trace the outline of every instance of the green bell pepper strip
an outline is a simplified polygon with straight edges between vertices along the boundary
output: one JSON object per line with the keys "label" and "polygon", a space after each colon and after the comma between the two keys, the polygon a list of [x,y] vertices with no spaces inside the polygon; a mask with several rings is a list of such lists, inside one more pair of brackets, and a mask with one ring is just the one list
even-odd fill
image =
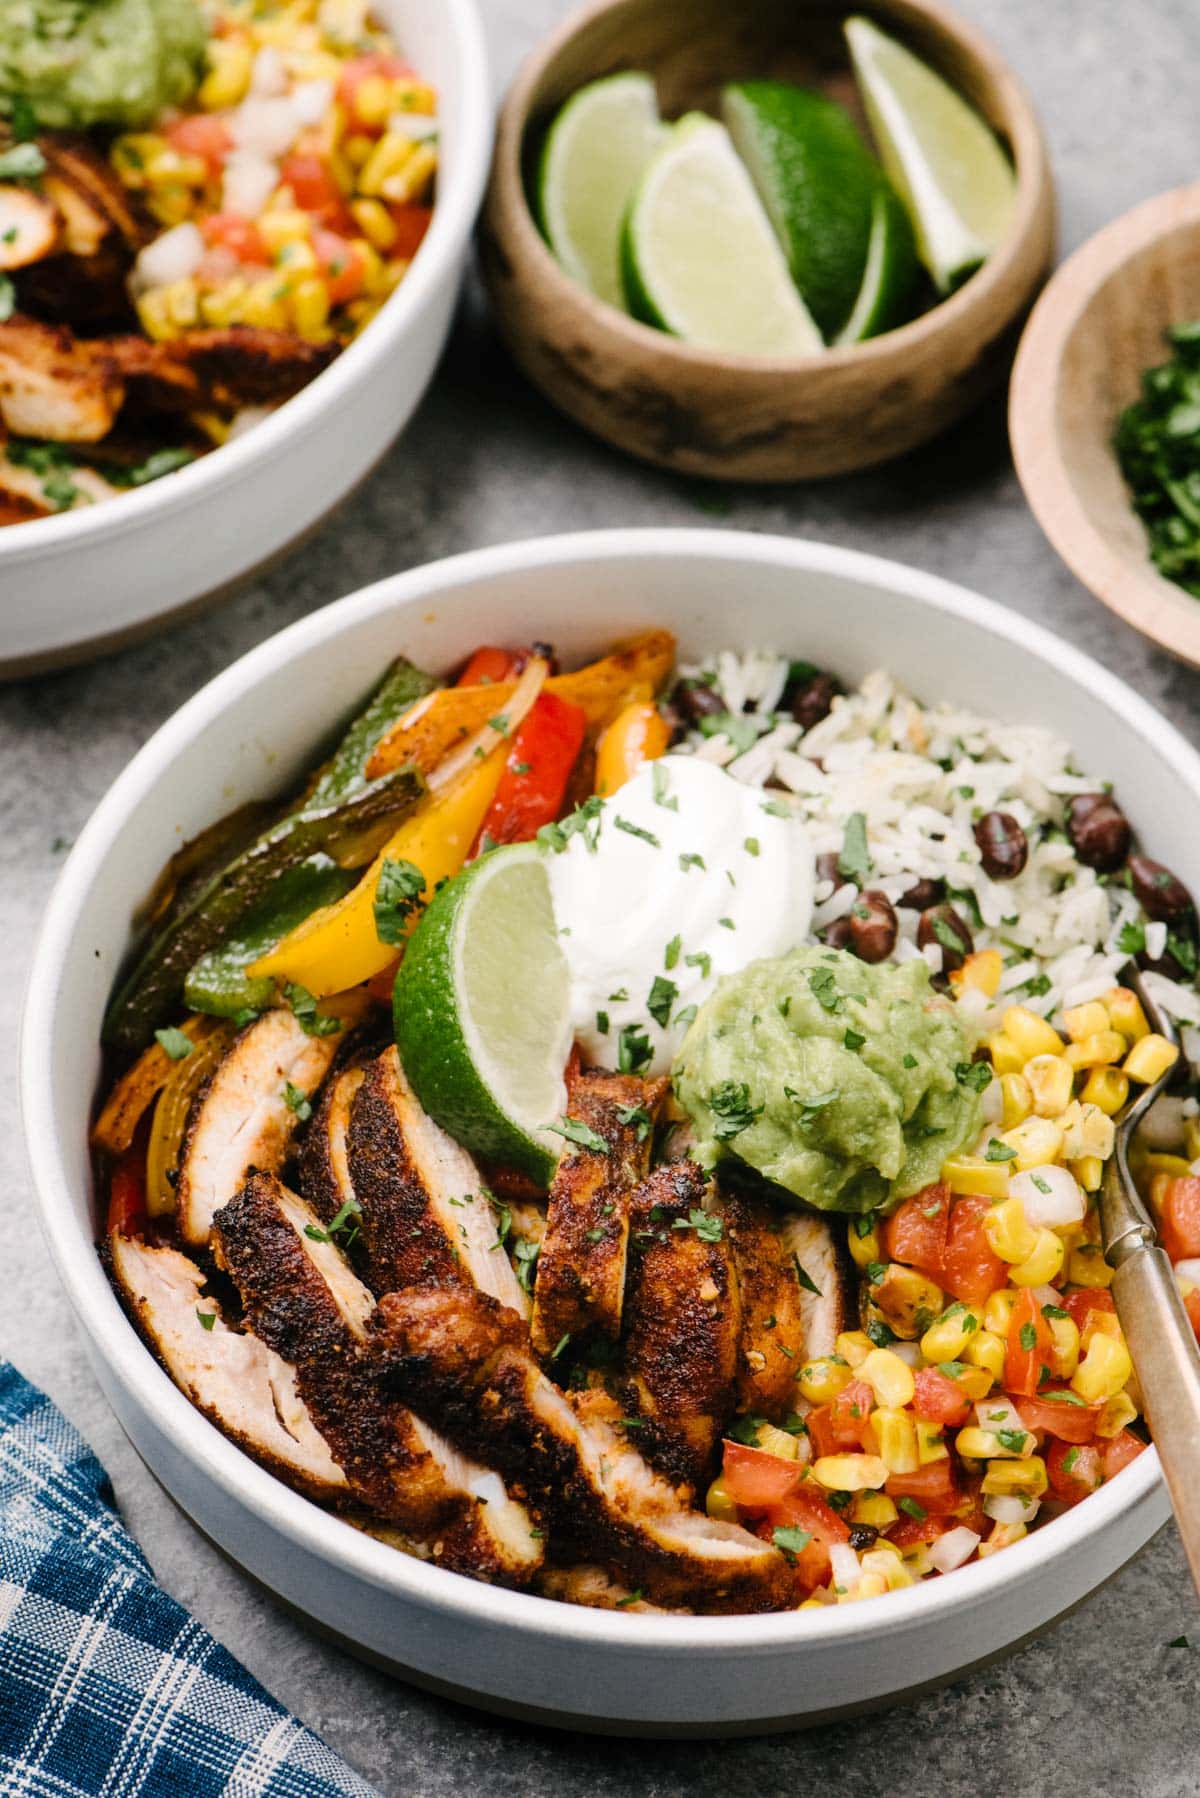
{"label": "green bell pepper strip", "polygon": [[355,883],[360,873],[338,867],[327,855],[319,854],[282,872],[262,902],[245,913],[222,944],[201,956],[188,973],[184,986],[184,1002],[190,1010],[220,1017],[235,1017],[243,1011],[261,1011],[273,1002],[276,982],[270,977],[249,978],[244,970],[321,907],[336,903]]}

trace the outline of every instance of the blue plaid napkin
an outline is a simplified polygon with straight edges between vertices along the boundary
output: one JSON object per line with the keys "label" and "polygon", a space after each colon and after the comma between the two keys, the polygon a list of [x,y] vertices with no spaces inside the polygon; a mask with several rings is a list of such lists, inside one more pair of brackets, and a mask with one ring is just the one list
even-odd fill
{"label": "blue plaid napkin", "polygon": [[154,1582],[148,1563],[118,1517],[107,1476],[79,1434],[53,1405],[7,1364],[0,1361],[0,1795],[46,1798],[332,1798],[378,1798],[378,1793],[276,1703],[238,1663]]}

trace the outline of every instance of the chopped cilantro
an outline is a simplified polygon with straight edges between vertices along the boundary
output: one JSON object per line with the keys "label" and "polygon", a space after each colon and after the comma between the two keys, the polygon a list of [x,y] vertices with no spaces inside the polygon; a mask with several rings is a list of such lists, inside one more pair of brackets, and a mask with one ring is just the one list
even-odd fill
{"label": "chopped cilantro", "polygon": [[296,1116],[300,1122],[308,1121],[312,1114],[312,1106],[304,1091],[296,1086],[290,1080],[285,1083],[284,1093],[285,1101],[288,1107]]}
{"label": "chopped cilantro", "polygon": [[707,980],[711,973],[711,956],[703,951],[692,954],[688,954],[684,958],[685,965],[699,968],[702,980]]}
{"label": "chopped cilantro", "polygon": [[991,1083],[993,1076],[992,1070],[988,1063],[982,1060],[956,1064],[955,1076],[958,1083],[978,1093],[982,1093]]}
{"label": "chopped cilantro", "polygon": [[638,1074],[649,1064],[654,1053],[643,1026],[629,1023],[620,1030],[618,1040],[618,1072]]}
{"label": "chopped cilantro", "polygon": [[610,1020],[608,1012],[604,1010],[598,1010],[596,1014],[596,1028],[598,1033],[602,1035],[608,1035],[610,1028]]}
{"label": "chopped cilantro", "polygon": [[716,1119],[713,1132],[717,1140],[723,1142],[731,1141],[753,1125],[764,1109],[763,1105],[752,1107],[749,1087],[746,1082],[737,1083],[727,1079],[709,1092],[707,1102]]}
{"label": "chopped cilantro", "polygon": [[927,1510],[916,1500],[910,1497],[901,1497],[897,1502],[898,1508],[904,1511],[910,1517],[919,1522],[924,1521],[928,1514]]}
{"label": "chopped cilantro", "polygon": [[761,846],[758,838],[749,836],[744,839],[743,847],[750,856],[757,858],[760,854]]}
{"label": "chopped cilantro", "polygon": [[196,1314],[198,1320],[205,1331],[210,1332],[213,1330],[216,1319],[216,1313],[206,1313],[202,1311],[197,1307]]}
{"label": "chopped cilantro", "polygon": [[543,1126],[548,1130],[591,1152],[605,1155],[609,1155],[609,1145],[594,1131],[581,1121],[565,1115],[560,1121]]}
{"label": "chopped cilantro", "polygon": [[863,812],[854,812],[847,818],[844,828],[843,845],[838,857],[837,870],[843,880],[853,882],[861,887],[869,876],[872,866],[867,843],[866,818]]}
{"label": "chopped cilantro", "polygon": [[516,1242],[514,1251],[517,1281],[528,1294],[533,1291],[536,1266],[540,1252],[540,1243],[523,1239]]}
{"label": "chopped cilantro", "polygon": [[1037,1340],[1036,1328],[1032,1323],[1026,1322],[1020,1327],[1019,1338],[1020,1347],[1026,1352],[1030,1352],[1035,1348]]}
{"label": "chopped cilantro", "polygon": [[842,1004],[842,1000],[837,991],[835,977],[832,970],[828,968],[809,970],[807,977],[810,988],[822,1009],[831,1012],[838,1010]]}
{"label": "chopped cilantro", "polygon": [[194,1045],[184,1031],[175,1027],[157,1029],[154,1034],[157,1041],[171,1061],[179,1061],[188,1057],[192,1052]]}
{"label": "chopped cilantro", "polygon": [[728,1438],[744,1446],[756,1446],[759,1432],[767,1420],[764,1416],[746,1414],[735,1419],[725,1433]]}
{"label": "chopped cilantro", "polygon": [[419,904],[427,883],[423,872],[413,862],[402,859],[385,858],[380,871],[373,903],[374,922],[377,936],[381,942],[390,946],[398,946],[407,939],[411,915]]}
{"label": "chopped cilantro", "polygon": [[702,856],[696,853],[684,852],[679,855],[679,864],[680,870],[686,872],[690,868],[694,867],[703,871],[706,870],[706,864]]}
{"label": "chopped cilantro", "polygon": [[653,1123],[645,1106],[634,1106],[632,1107],[618,1107],[616,1115],[623,1127],[634,1127],[638,1142],[644,1142],[649,1134]]}
{"label": "chopped cilantro", "polygon": [[340,1019],[320,1013],[316,998],[308,989],[297,983],[289,983],[285,986],[283,996],[305,1034],[311,1037],[319,1038],[338,1033],[343,1028]]}
{"label": "chopped cilantro", "polygon": [[678,995],[678,989],[675,983],[661,975],[656,975],[647,996],[646,1007],[650,1015],[661,1027],[666,1028],[669,1021],[671,1008]]}
{"label": "chopped cilantro", "polygon": [[628,834],[645,842],[655,848],[661,848],[661,842],[654,834],[642,827],[618,815],[614,819],[615,826]]}
{"label": "chopped cilantro", "polygon": [[676,934],[667,944],[664,951],[664,965],[668,971],[674,969],[679,962],[682,946],[682,940],[680,935]]}
{"label": "chopped cilantro", "polygon": [[668,787],[667,770],[662,760],[656,760],[652,765],[652,789],[654,802],[663,807],[677,812],[679,808],[678,798],[668,796]]}
{"label": "chopped cilantro", "polygon": [[1016,1149],[992,1136],[988,1142],[984,1159],[989,1163],[1006,1163],[1015,1159],[1017,1155]]}
{"label": "chopped cilantro", "polygon": [[791,1559],[803,1552],[811,1540],[811,1533],[796,1526],[778,1526],[773,1529],[772,1542]]}
{"label": "chopped cilantro", "polygon": [[862,1048],[866,1040],[866,1036],[847,1027],[843,1039],[843,1044],[846,1049],[853,1052]]}

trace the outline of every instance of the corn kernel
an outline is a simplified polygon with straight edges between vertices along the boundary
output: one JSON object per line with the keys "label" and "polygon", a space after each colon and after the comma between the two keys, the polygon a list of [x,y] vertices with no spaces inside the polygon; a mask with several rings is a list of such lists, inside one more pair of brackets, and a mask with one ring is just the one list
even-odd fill
{"label": "corn kernel", "polygon": [[159,188],[149,196],[147,203],[149,211],[159,224],[169,227],[186,221],[195,209],[195,197],[189,188],[176,181]]}
{"label": "corn kernel", "polygon": [[941,1178],[954,1194],[975,1194],[998,1199],[1006,1198],[1008,1190],[1008,1163],[988,1163],[982,1156],[962,1154],[948,1157],[941,1167]]}
{"label": "corn kernel", "polygon": [[829,1402],[841,1392],[853,1377],[851,1367],[843,1360],[830,1356],[816,1357],[801,1368],[796,1381],[804,1398],[813,1405],[821,1405]]}
{"label": "corn kernel", "polygon": [[[963,1358],[974,1368],[985,1372],[990,1376],[989,1384],[1003,1379],[1006,1356],[1006,1342],[1003,1335],[986,1328],[976,1333],[963,1350]],[[987,1391],[969,1396],[976,1397],[985,1397]]]}
{"label": "corn kernel", "polygon": [[1077,1043],[1111,1028],[1108,1010],[1101,1001],[1097,1000],[1064,1010],[1062,1015],[1064,1027],[1071,1042]]}
{"label": "corn kernel", "polygon": [[851,1369],[857,1369],[873,1349],[874,1345],[864,1332],[860,1331],[840,1332],[835,1341],[835,1353],[846,1361]]}
{"label": "corn kernel", "polygon": [[886,1493],[879,1491],[863,1491],[855,1497],[850,1513],[853,1522],[868,1525],[881,1530],[886,1528],[897,1521],[899,1514],[896,1504]]}
{"label": "corn kernel", "polygon": [[981,1559],[1021,1540],[1027,1533],[1027,1526],[1022,1522],[1008,1524],[996,1523],[986,1540],[979,1545],[977,1553]]}
{"label": "corn kernel", "polygon": [[881,1264],[885,1259],[878,1229],[873,1227],[864,1235],[860,1235],[856,1227],[852,1224],[847,1233],[847,1242],[851,1257],[858,1267],[865,1268],[872,1264]]}
{"label": "corn kernel", "polygon": [[1061,1054],[1063,1046],[1057,1031],[1046,1020],[1025,1006],[1017,1005],[1007,1008],[1003,1015],[1003,1031],[1022,1055],[1024,1062],[1039,1054]]}
{"label": "corn kernel", "polygon": [[1074,1071],[1062,1053],[1033,1056],[1025,1065],[1024,1077],[1030,1089],[1034,1113],[1043,1118],[1054,1118],[1070,1104],[1074,1088]]}
{"label": "corn kernel", "polygon": [[1007,1337],[1012,1314],[1018,1295],[1016,1289],[1004,1288],[989,1295],[984,1308],[984,1329],[1003,1338]]}
{"label": "corn kernel", "polygon": [[904,1410],[882,1407],[872,1412],[870,1420],[878,1447],[878,1455],[888,1473],[896,1474],[916,1472],[919,1465],[916,1434],[912,1415]]}
{"label": "corn kernel", "polygon": [[905,1547],[902,1553],[902,1564],[914,1579],[918,1580],[926,1577],[934,1570],[927,1545],[923,1543],[915,1543]]}
{"label": "corn kernel", "polygon": [[1098,1333],[1092,1339],[1084,1356],[1070,1382],[1071,1388],[1089,1404],[1107,1400],[1121,1391],[1132,1375],[1132,1362],[1125,1345],[1109,1335]]}
{"label": "corn kernel", "polygon": [[177,334],[177,328],[172,321],[165,296],[166,290],[161,288],[147,290],[138,296],[136,304],[139,319],[148,336],[155,341],[166,341]]}
{"label": "corn kernel", "polygon": [[799,1454],[799,1441],[797,1436],[768,1423],[759,1428],[757,1447],[761,1450],[785,1461],[797,1461]]}
{"label": "corn kernel", "polygon": [[983,1230],[994,1253],[1007,1263],[1022,1264],[1037,1248],[1038,1232],[1027,1222],[1023,1202],[1018,1198],[1009,1198],[991,1208],[983,1217]]}
{"label": "corn kernel", "polygon": [[209,67],[197,93],[200,106],[206,110],[215,111],[236,107],[244,97],[249,86],[253,63],[253,48],[248,38],[238,35],[211,37],[205,50]]}
{"label": "corn kernel", "polygon": [[838,1603],[856,1602],[863,1599],[885,1595],[889,1589],[888,1583],[882,1573],[875,1572],[869,1573],[864,1572],[853,1587],[846,1591],[838,1593]]}
{"label": "corn kernel", "polygon": [[1084,1103],[1076,1100],[1056,1120],[1063,1136],[1063,1157],[1070,1162],[1090,1155],[1105,1160],[1112,1152],[1115,1139],[1115,1127],[1112,1119],[1092,1102]]}
{"label": "corn kernel", "polygon": [[437,170],[438,156],[436,148],[431,143],[421,143],[398,171],[385,177],[380,188],[382,197],[393,203],[408,204],[422,199]]}
{"label": "corn kernel", "polygon": [[1191,1163],[1184,1157],[1161,1151],[1144,1151],[1140,1157],[1145,1172],[1152,1177],[1163,1175],[1170,1179],[1183,1177],[1191,1173]]}
{"label": "corn kernel", "polygon": [[956,1384],[967,1399],[973,1403],[987,1396],[991,1389],[993,1382],[992,1376],[985,1367],[970,1365],[960,1362],[958,1371],[954,1376]]}
{"label": "corn kernel", "polygon": [[1020,1072],[1000,1076],[1000,1087],[1003,1105],[1001,1123],[1003,1128],[1010,1129],[1024,1121],[1033,1110],[1033,1096],[1026,1078]]}
{"label": "corn kernel", "polygon": [[1013,1451],[1005,1451],[994,1432],[973,1425],[965,1427],[958,1432],[955,1441],[955,1447],[960,1455],[968,1459],[987,1460]]}
{"label": "corn kernel", "polygon": [[351,201],[350,211],[363,234],[372,245],[382,253],[388,252],[396,242],[397,228],[392,216],[379,200],[364,198]]}
{"label": "corn kernel", "polygon": [[397,176],[406,164],[416,154],[417,146],[413,140],[399,133],[388,132],[381,137],[367,161],[358,172],[357,187],[360,194],[370,197],[383,196],[385,183]]}
{"label": "corn kernel", "polygon": [[1098,1156],[1085,1156],[1068,1163],[1069,1169],[1083,1190],[1089,1194],[1099,1192],[1103,1181],[1104,1163]]}
{"label": "corn kernel", "polygon": [[311,340],[319,340],[325,335],[330,306],[328,285],[316,275],[307,275],[296,281],[290,296],[293,323],[300,335]]}
{"label": "corn kernel", "polygon": [[1137,1405],[1125,1389],[1106,1400],[1095,1428],[1096,1436],[1107,1439],[1115,1436],[1135,1421],[1139,1414]]}
{"label": "corn kernel", "polygon": [[285,207],[263,213],[256,222],[259,233],[272,256],[276,256],[285,245],[307,242],[311,239],[312,221],[308,214],[294,207]]}
{"label": "corn kernel", "polygon": [[1082,1041],[1069,1044],[1064,1053],[1067,1061],[1076,1071],[1114,1063],[1120,1060],[1126,1051],[1126,1040],[1117,1031],[1109,1029],[1098,1032]]}
{"label": "corn kernel", "polygon": [[1112,1065],[1093,1068],[1082,1090],[1081,1098],[1085,1102],[1094,1104],[1107,1115],[1114,1116],[1126,1102],[1129,1089],[1128,1076]]}
{"label": "corn kernel", "polygon": [[967,956],[961,967],[950,974],[950,982],[958,991],[967,990],[979,991],[989,997],[996,997],[1003,969],[1003,959],[999,951],[993,948],[974,952]]}
{"label": "corn kernel", "polygon": [[738,1522],[737,1507],[722,1479],[718,1477],[708,1487],[705,1503],[706,1511],[709,1517],[719,1521],[734,1523]]}
{"label": "corn kernel", "polygon": [[879,1455],[847,1453],[819,1457],[814,1463],[812,1469],[813,1476],[826,1490],[858,1492],[880,1488],[885,1484],[889,1470]]}
{"label": "corn kernel", "polygon": [[1010,1172],[1023,1172],[1055,1162],[1061,1157],[1065,1135],[1059,1125],[1047,1118],[1033,1116],[1008,1131],[1003,1132],[1002,1140],[1017,1151],[1015,1160],[1006,1164]]}
{"label": "corn kernel", "polygon": [[378,75],[370,75],[359,84],[354,95],[354,110],[363,123],[377,126],[385,124],[393,111],[393,95],[391,85],[385,77]]}
{"label": "corn kernel", "polygon": [[1110,1024],[1131,1042],[1139,1040],[1150,1033],[1150,1028],[1140,1001],[1136,993],[1127,987],[1117,986],[1109,991],[1103,998],[1109,1016]]}
{"label": "corn kernel", "polygon": [[1112,1312],[1095,1309],[1088,1313],[1080,1338],[1080,1348],[1085,1355],[1095,1336],[1102,1334],[1124,1344],[1124,1337],[1119,1318]]}
{"label": "corn kernel", "polygon": [[867,1551],[861,1557],[861,1563],[866,1577],[882,1579],[886,1590],[900,1590],[914,1583],[912,1574],[905,1565],[901,1554],[892,1550],[890,1545],[881,1544],[874,1549]]}
{"label": "corn kernel", "polygon": [[915,1395],[915,1383],[912,1369],[896,1354],[885,1348],[874,1348],[858,1370],[858,1377],[869,1384],[879,1405],[888,1408],[899,1408],[911,1403]]}
{"label": "corn kernel", "polygon": [[1051,1229],[1044,1227],[1037,1230],[1035,1247],[1026,1259],[1010,1268],[1009,1277],[1015,1285],[1027,1287],[1051,1284],[1061,1271],[1065,1258],[1064,1244],[1059,1236]]}
{"label": "corn kernel", "polygon": [[925,1332],[920,1340],[921,1351],[926,1360],[933,1363],[957,1360],[979,1328],[981,1320],[977,1312],[961,1304],[956,1304],[943,1313]]}
{"label": "corn kernel", "polygon": [[888,1264],[883,1277],[872,1284],[869,1290],[869,1308],[872,1315],[877,1315],[885,1321],[895,1335],[905,1340],[915,1340],[926,1326],[926,1320],[941,1312],[944,1301],[942,1291],[929,1277],[918,1270],[893,1261]]}
{"label": "corn kernel", "polygon": [[284,304],[285,290],[281,285],[278,275],[273,273],[250,284],[243,303],[241,322],[254,327],[284,329],[288,322]]}
{"label": "corn kernel", "polygon": [[1048,1489],[1048,1476],[1044,1459],[1036,1454],[1017,1461],[1000,1459],[990,1461],[982,1483],[981,1491],[988,1496],[1015,1495],[1038,1498]]}
{"label": "corn kernel", "polygon": [[1098,1245],[1087,1243],[1073,1251],[1068,1260],[1068,1279],[1071,1284],[1096,1289],[1105,1289],[1111,1285],[1114,1274]]}
{"label": "corn kernel", "polygon": [[917,1452],[919,1464],[923,1466],[949,1457],[949,1452],[944,1439],[941,1426],[928,1419],[916,1418],[915,1425]]}
{"label": "corn kernel", "polygon": [[995,1072],[1002,1076],[1009,1073],[1018,1073],[1022,1070],[1026,1057],[1012,1040],[1004,1032],[995,1032],[987,1037],[987,1045]]}
{"label": "corn kernel", "polygon": [[1068,1380],[1072,1377],[1078,1365],[1080,1350],[1080,1334],[1077,1326],[1071,1316],[1060,1318],[1047,1318],[1047,1322],[1053,1342],[1053,1368],[1058,1377]]}

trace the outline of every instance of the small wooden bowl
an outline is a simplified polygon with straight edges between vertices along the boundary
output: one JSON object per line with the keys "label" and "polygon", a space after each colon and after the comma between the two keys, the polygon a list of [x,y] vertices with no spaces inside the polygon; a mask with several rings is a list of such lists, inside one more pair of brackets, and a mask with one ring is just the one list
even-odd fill
{"label": "small wooden bowl", "polygon": [[1138,397],[1143,370],[1170,358],[1163,334],[1173,324],[1200,317],[1200,186],[1200,182],[1157,196],[1118,218],[1074,253],[1054,276],[1035,308],[1019,348],[1011,386],[1009,418],[1013,456],[1025,495],[1044,532],[1065,562],[1095,596],[1137,630],[1192,664],[1200,667],[1200,601],[1159,574],[1151,562],[1144,528],[1133,510],[1111,440],[1121,409]]}
{"label": "small wooden bowl", "polygon": [[[1047,271],[1053,249],[1054,205],[1048,158],[1036,115],[1018,79],[981,37],[935,0],[873,0],[866,6],[818,0],[593,0],[527,62],[505,100],[481,234],[482,267],[503,337],[523,372],[563,411],[617,447],[676,472],[736,481],[789,481],[834,475],[883,462],[930,438],[966,413],[1005,373],[1018,330]],[[845,15],[863,9],[943,73],[986,117],[1012,154],[1019,182],[1016,212],[1008,242],[955,294],[902,328],[862,344],[801,358],[763,358],[699,350],[605,306],[568,277],[547,248],[528,206],[523,176],[538,133],[568,96],[590,80],[628,68],[653,73],[666,117],[697,106],[713,112],[723,82],[753,76],[788,78],[820,87],[860,116],[841,29]]]}

